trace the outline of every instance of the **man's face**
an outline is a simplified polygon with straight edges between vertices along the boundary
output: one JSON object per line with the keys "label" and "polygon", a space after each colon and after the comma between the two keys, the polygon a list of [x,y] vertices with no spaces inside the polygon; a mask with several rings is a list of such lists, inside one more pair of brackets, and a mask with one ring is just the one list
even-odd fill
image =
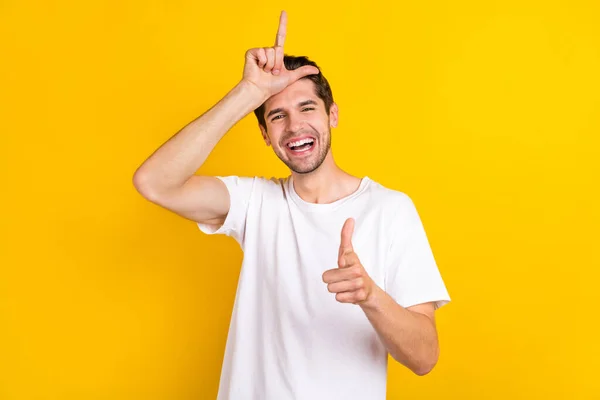
{"label": "man's face", "polygon": [[330,149],[331,141],[331,126],[337,126],[337,105],[332,104],[329,114],[325,111],[324,103],[315,93],[314,83],[308,79],[300,79],[279,93],[269,98],[265,103],[265,118],[266,130],[261,126],[263,137],[267,145],[272,145],[274,152],[292,171],[302,174],[309,173],[317,169],[324,161]]}

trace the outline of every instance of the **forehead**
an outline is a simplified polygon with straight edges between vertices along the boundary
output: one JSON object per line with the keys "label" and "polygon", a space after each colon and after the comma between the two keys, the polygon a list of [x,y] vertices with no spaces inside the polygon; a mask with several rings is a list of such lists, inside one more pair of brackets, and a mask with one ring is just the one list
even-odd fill
{"label": "forehead", "polygon": [[265,102],[265,113],[268,113],[272,109],[282,107],[291,107],[303,100],[312,99],[322,104],[322,100],[316,95],[315,84],[309,79],[300,79],[287,87],[282,91],[271,97]]}

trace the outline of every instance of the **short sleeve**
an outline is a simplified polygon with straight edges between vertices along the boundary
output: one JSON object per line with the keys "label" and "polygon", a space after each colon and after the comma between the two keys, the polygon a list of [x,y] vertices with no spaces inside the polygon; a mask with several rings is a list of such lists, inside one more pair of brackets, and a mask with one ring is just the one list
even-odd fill
{"label": "short sleeve", "polygon": [[223,224],[219,226],[202,223],[197,223],[200,230],[207,235],[222,234],[233,237],[242,247],[245,233],[247,216],[250,200],[256,185],[256,177],[220,176],[216,176],[225,184],[230,196],[230,209]]}
{"label": "short sleeve", "polygon": [[412,200],[409,196],[405,194],[400,200],[399,209],[396,214],[392,228],[392,238],[386,261],[386,281],[385,285],[386,291],[397,303],[406,308],[415,305],[428,302],[435,302],[435,310],[448,303],[450,298],[433,255],[423,224]]}

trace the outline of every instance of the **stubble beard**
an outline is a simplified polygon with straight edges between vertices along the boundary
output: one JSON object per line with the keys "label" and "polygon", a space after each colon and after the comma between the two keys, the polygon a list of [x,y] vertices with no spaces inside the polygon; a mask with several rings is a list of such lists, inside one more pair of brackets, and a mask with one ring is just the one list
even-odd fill
{"label": "stubble beard", "polygon": [[[275,153],[281,161],[292,171],[299,174],[309,174],[319,168],[324,161],[331,147],[331,130],[329,127],[325,134],[320,134],[316,137],[320,140],[317,141],[319,145],[317,149],[318,153],[310,155],[310,161],[287,159],[287,153],[285,158],[277,152]],[[323,145],[321,139],[325,137],[325,142]]]}

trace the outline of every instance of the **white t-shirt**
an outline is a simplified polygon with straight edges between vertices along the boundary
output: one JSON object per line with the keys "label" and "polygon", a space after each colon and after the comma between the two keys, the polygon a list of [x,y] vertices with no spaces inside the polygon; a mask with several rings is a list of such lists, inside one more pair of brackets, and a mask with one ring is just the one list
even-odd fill
{"label": "white t-shirt", "polygon": [[226,185],[230,195],[230,210],[222,227],[198,224],[201,231],[208,234],[224,234],[233,237],[240,245],[244,254],[221,374],[218,400],[357,399],[382,400],[386,399],[387,352],[360,306],[349,303],[339,303],[322,280],[323,272],[336,267],[342,227],[347,218],[354,217],[355,225],[352,241],[354,250],[371,278],[404,308],[433,300],[438,308],[449,302],[450,298],[435,261],[420,218],[409,195],[385,187],[367,177],[363,178],[358,189],[348,196],[330,204],[317,204],[304,201],[294,190],[292,177],[274,178],[226,176],[219,177]]}

